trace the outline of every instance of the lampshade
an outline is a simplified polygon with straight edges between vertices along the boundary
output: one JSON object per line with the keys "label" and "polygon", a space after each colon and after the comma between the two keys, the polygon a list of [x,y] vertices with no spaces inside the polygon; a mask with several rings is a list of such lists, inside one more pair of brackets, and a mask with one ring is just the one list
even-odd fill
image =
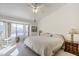
{"label": "lampshade", "polygon": [[78,34],[78,32],[75,28],[71,28],[69,32],[69,34]]}

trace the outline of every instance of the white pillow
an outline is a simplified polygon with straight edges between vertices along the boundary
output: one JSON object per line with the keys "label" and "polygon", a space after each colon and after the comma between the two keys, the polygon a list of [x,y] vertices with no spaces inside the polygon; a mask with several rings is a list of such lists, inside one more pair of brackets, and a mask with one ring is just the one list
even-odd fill
{"label": "white pillow", "polygon": [[52,37],[53,35],[49,33],[41,33],[41,36]]}

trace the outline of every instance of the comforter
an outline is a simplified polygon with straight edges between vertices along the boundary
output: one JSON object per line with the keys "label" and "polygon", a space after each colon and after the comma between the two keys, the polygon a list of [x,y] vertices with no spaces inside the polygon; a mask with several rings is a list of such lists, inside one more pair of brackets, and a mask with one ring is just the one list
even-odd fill
{"label": "comforter", "polygon": [[55,52],[59,50],[62,46],[64,42],[63,38],[58,36],[59,37],[53,37],[39,36],[33,36],[26,38],[26,40],[24,42],[25,45],[27,46],[40,55],[45,56],[49,56],[54,55]]}

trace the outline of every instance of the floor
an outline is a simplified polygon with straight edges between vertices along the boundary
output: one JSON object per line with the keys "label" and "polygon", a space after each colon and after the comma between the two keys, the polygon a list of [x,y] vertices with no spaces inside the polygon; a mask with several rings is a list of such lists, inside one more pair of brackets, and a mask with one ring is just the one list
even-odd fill
{"label": "floor", "polygon": [[[37,54],[29,48],[23,44],[23,41],[18,42],[20,43],[16,43],[8,46],[4,48],[0,49],[0,56],[40,56]],[[69,53],[64,51],[65,50],[61,50],[55,55],[58,56],[76,56],[74,55]]]}
{"label": "floor", "polygon": [[13,45],[10,45],[7,47],[0,50],[0,56],[39,56],[37,54],[33,52],[33,51],[23,44],[23,42],[20,42]]}
{"label": "floor", "polygon": [[57,56],[76,56],[76,55],[66,52],[62,49],[58,51],[56,55]]}

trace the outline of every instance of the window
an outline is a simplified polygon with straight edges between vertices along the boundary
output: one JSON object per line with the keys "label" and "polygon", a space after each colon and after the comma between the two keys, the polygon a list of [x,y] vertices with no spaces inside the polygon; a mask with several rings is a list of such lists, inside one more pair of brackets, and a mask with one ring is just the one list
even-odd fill
{"label": "window", "polygon": [[4,39],[5,37],[5,23],[4,22],[0,22],[0,39]]}
{"label": "window", "polygon": [[26,33],[26,36],[30,35],[29,34],[29,27],[30,26],[26,25],[26,31],[25,29]]}
{"label": "window", "polygon": [[0,33],[2,33],[4,27],[4,23],[2,22],[0,22]]}
{"label": "window", "polygon": [[17,29],[17,34],[18,36],[22,36],[24,34],[23,31],[23,25],[21,24],[17,24],[17,28],[16,31]]}
{"label": "window", "polygon": [[28,27],[30,26],[21,24],[11,23],[11,36],[26,36],[27,38],[28,34]]}
{"label": "window", "polygon": [[16,24],[13,24],[12,22],[11,27],[11,36],[16,36],[16,31],[17,33],[16,28],[17,30]]}
{"label": "window", "polygon": [[11,26],[11,36],[18,36],[23,35],[23,25],[22,24],[18,24],[12,23]]}

